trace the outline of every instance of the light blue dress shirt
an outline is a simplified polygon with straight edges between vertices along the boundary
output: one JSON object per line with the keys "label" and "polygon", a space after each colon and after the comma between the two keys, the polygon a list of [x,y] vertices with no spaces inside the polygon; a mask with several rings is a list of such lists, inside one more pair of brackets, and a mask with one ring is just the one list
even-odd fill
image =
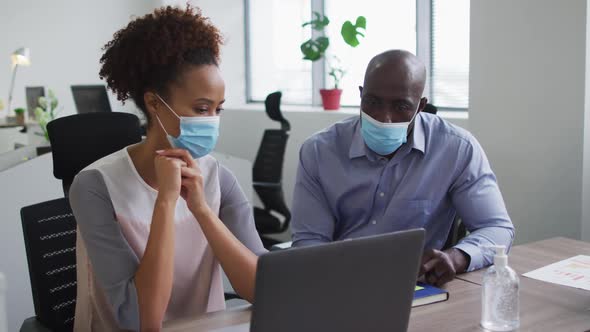
{"label": "light blue dress shirt", "polygon": [[494,174],[480,145],[470,133],[445,121],[436,115],[419,113],[407,143],[402,145],[391,160],[377,155],[366,146],[360,133],[360,123],[358,115],[340,122],[309,138],[301,148],[292,212],[293,245],[298,247],[416,228],[424,228],[426,232],[425,248],[441,249],[445,243],[456,215],[460,216],[470,234],[454,246],[470,256],[469,272],[492,264],[493,251],[484,247],[490,245],[511,245],[514,235],[514,228],[508,214]]}

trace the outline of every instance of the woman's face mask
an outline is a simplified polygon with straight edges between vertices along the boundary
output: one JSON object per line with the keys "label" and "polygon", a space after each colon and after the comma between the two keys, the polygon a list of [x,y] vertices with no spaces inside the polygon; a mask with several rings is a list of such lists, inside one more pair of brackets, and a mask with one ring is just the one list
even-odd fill
{"label": "woman's face mask", "polygon": [[174,137],[168,134],[157,114],[156,117],[162,128],[166,134],[168,140],[173,147],[187,150],[193,158],[200,158],[210,153],[215,147],[219,134],[220,116],[192,117],[180,117],[172,109],[157,93],[156,95],[164,104],[180,121],[180,133],[178,137]]}

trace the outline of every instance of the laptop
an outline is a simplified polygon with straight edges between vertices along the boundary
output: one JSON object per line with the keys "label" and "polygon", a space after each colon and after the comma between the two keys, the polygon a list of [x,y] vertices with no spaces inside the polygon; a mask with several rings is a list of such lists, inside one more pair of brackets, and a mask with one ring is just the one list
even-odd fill
{"label": "laptop", "polygon": [[71,88],[77,111],[78,113],[112,112],[105,85],[73,85]]}
{"label": "laptop", "polygon": [[26,87],[26,101],[27,105],[28,115],[30,119],[34,119],[35,117],[35,110],[39,105],[39,98],[44,96],[45,94],[45,90],[43,86],[36,86],[34,87]]}
{"label": "laptop", "polygon": [[251,323],[215,330],[217,332],[283,332],[370,331],[406,331],[424,243],[424,229],[419,229],[332,243],[324,245],[273,252],[261,256],[258,262],[255,295]]}

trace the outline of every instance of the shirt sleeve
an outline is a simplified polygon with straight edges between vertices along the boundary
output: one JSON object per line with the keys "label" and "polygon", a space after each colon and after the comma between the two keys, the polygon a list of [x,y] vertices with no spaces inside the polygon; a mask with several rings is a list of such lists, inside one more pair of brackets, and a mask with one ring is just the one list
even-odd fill
{"label": "shirt sleeve", "polygon": [[134,282],[134,276],[139,264],[139,260],[125,239],[116,218],[113,206],[101,173],[97,170],[88,170],[78,174],[71,185],[69,199],[83,241],[86,247],[87,253],[94,272],[94,277],[100,285],[112,307],[112,311],[116,321],[121,329],[138,331],[140,327],[139,308],[136,288]]}
{"label": "shirt sleeve", "polygon": [[459,242],[455,247],[470,256],[469,272],[491,265],[495,251],[486,247],[493,245],[505,245],[509,251],[514,237],[514,228],[509,216],[495,176],[491,169],[489,162],[483,150],[475,138],[471,137],[470,141],[466,141],[461,146],[460,155],[464,157],[464,162],[459,164],[458,175],[450,191],[452,201],[458,213],[470,234]]}
{"label": "shirt sleeve", "polygon": [[301,247],[327,243],[333,241],[336,220],[330,208],[319,180],[318,169],[315,147],[312,141],[307,141],[302,147],[300,151],[298,167],[292,207],[292,220],[293,242],[293,247]]}
{"label": "shirt sleeve", "polygon": [[232,233],[248,248],[258,256],[267,252],[263,245],[256,229],[253,214],[253,210],[245,195],[232,172],[224,166],[220,165],[220,174],[219,174],[221,194],[220,211],[219,217]]}

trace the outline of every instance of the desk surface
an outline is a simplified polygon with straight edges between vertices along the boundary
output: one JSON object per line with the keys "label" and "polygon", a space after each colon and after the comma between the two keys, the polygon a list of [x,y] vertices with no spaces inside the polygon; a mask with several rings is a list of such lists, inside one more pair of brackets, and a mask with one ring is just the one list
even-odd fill
{"label": "desk surface", "polygon": [[[521,324],[520,331],[590,331],[590,292],[563,286],[546,283],[520,276],[521,286],[520,302]],[[408,331],[486,331],[479,327],[481,312],[481,282],[482,270],[460,276],[445,286],[451,295],[448,301],[429,305],[412,309]],[[514,247],[510,255],[509,264],[520,274],[578,254],[590,254],[590,243],[561,238],[552,239]],[[250,307],[242,307],[205,315],[197,318],[172,322],[165,325],[165,331],[207,331],[248,322],[250,318]]]}
{"label": "desk surface", "polygon": [[[590,255],[590,243],[570,239],[561,237],[558,237],[513,247],[509,254],[508,263],[519,275],[565,259],[578,255]],[[460,279],[478,284],[481,284],[485,269],[457,276]],[[521,280],[527,278],[521,277]]]}
{"label": "desk surface", "polygon": [[32,120],[26,120],[25,124],[19,124],[17,123],[15,118],[0,117],[0,128],[12,128],[28,126],[35,124],[36,124],[36,122]]}
{"label": "desk surface", "polygon": [[[522,276],[522,274],[579,254],[590,255],[590,243],[560,237],[540,241],[514,247],[509,254],[508,264],[520,275],[520,295],[521,331],[533,330],[538,331],[590,331],[590,292],[583,290],[540,281]],[[460,275],[459,279],[481,285],[484,270]],[[472,305],[479,305],[473,301]]]}

